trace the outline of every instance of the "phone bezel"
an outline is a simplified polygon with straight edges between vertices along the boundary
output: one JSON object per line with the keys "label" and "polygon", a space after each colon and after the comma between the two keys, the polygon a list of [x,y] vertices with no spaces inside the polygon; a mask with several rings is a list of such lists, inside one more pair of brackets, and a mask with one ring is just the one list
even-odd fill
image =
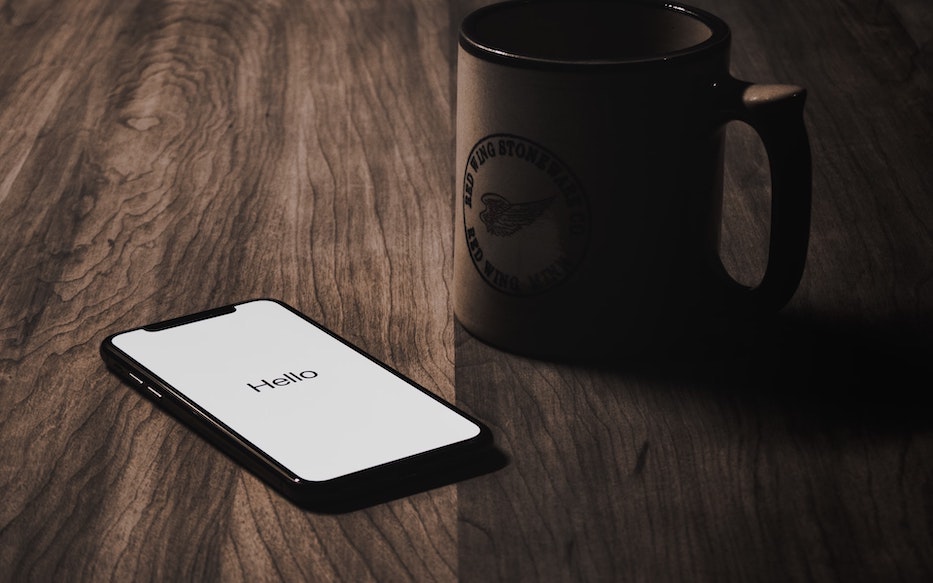
{"label": "phone bezel", "polygon": [[[492,434],[486,425],[323,325],[283,301],[271,298],[254,298],[110,334],[101,342],[100,353],[107,367],[131,387],[206,439],[216,447],[294,502],[305,505],[352,498],[418,473],[441,471],[460,460],[481,453],[493,445]],[[181,326],[202,320],[232,314],[238,306],[257,301],[274,302],[350,349],[358,353],[477,426],[480,433],[469,439],[323,481],[300,478],[270,455],[249,441],[115,345],[113,341],[117,336],[140,329],[155,331]]]}

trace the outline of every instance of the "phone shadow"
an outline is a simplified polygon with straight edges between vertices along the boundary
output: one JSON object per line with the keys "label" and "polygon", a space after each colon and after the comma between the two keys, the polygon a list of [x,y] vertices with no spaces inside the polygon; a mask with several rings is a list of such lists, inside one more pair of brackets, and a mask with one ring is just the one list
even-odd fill
{"label": "phone shadow", "polygon": [[405,475],[395,477],[390,481],[379,483],[377,487],[346,493],[338,498],[330,500],[321,500],[291,501],[304,510],[320,514],[339,515],[361,510],[474,478],[500,470],[510,464],[510,458],[501,450],[493,445],[480,452],[441,467],[434,466],[421,469]]}

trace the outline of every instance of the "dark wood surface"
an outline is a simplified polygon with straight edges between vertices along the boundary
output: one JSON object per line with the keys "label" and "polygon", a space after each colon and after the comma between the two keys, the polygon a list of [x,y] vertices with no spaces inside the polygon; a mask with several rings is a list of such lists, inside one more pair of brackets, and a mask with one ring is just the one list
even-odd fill
{"label": "dark wood surface", "polygon": [[[933,8],[926,0],[696,1],[733,27],[733,72],[746,80],[797,83],[810,90],[806,113],[814,160],[813,226],[808,266],[797,295],[776,318],[695,350],[590,365],[545,363],[503,353],[479,343],[456,325],[450,305],[452,247],[455,32],[461,16],[483,2],[404,1],[0,0],[0,581],[250,580],[764,580],[933,581],[933,411],[928,404],[933,349]],[[323,515],[298,509],[106,372],[96,350],[107,333],[257,295],[283,299],[489,423],[509,464],[496,472],[348,513]],[[722,256],[738,280],[754,282],[763,269],[767,222],[766,164],[754,134],[740,126],[730,128]]]}

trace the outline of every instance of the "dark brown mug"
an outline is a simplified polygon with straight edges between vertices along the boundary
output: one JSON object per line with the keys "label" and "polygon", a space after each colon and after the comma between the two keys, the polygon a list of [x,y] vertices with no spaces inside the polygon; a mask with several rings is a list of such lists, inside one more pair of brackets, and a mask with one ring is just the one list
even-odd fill
{"label": "dark brown mug", "polygon": [[[809,233],[811,186],[810,151],[803,120],[804,89],[795,86],[753,84],[733,79],[729,72],[730,30],[722,20],[704,11],[671,3],[547,1],[498,3],[473,12],[462,22],[458,60],[456,149],[457,189],[453,298],[456,317],[469,332],[486,342],[511,351],[546,357],[568,357],[664,343],[688,332],[779,310],[795,292],[804,269]],[[719,257],[725,124],[735,120],[748,123],[761,137],[770,162],[772,207],[769,258],[761,283],[749,289],[730,278]]]}

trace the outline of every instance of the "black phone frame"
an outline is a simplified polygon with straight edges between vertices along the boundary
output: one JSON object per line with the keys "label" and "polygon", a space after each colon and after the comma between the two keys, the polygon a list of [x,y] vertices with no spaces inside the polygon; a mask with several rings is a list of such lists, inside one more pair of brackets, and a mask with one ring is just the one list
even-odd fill
{"label": "black phone frame", "polygon": [[[471,467],[474,463],[485,472],[490,462],[483,458],[494,450],[492,433],[484,423],[435,394],[416,382],[281,300],[270,298],[254,298],[110,334],[100,344],[100,354],[107,368],[138,392],[187,426],[214,446],[296,504],[309,509],[341,511],[345,508],[355,509],[354,501],[381,500],[390,492],[398,491],[407,492],[412,483],[422,483],[429,487],[436,484],[437,478],[451,471]],[[323,481],[306,480],[296,475],[268,454],[187,397],[115,345],[112,341],[116,336],[136,330],[158,331],[232,313],[241,305],[255,301],[269,301],[277,303],[305,321],[465,418],[479,427],[479,433],[473,438]],[[493,466],[502,466],[499,460]]]}

